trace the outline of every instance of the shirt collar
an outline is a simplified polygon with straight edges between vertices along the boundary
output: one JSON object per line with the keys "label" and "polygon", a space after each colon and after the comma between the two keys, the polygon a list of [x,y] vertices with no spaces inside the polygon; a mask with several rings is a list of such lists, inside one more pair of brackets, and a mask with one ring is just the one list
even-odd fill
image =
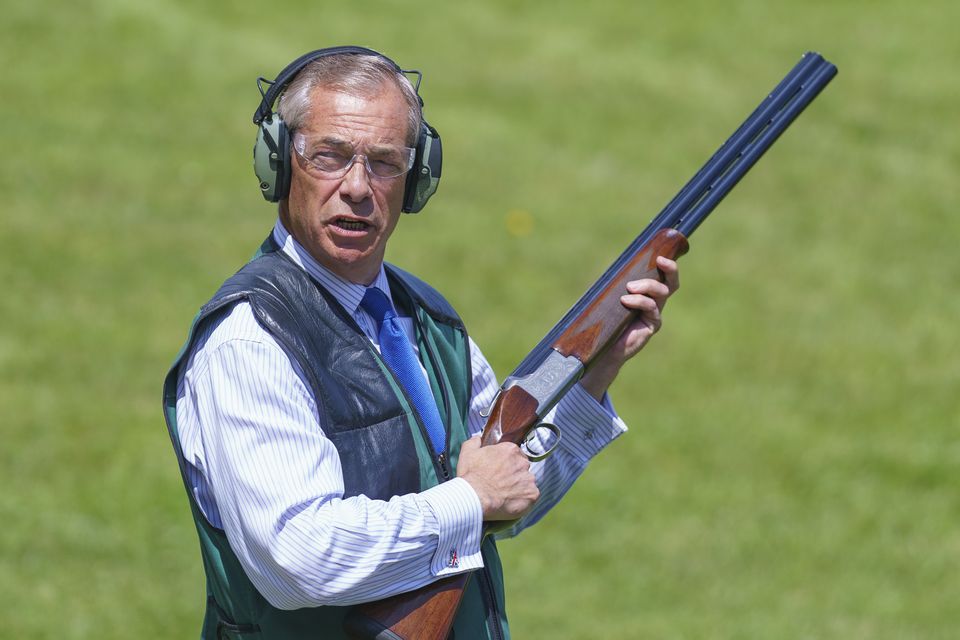
{"label": "shirt collar", "polygon": [[[325,289],[352,315],[356,315],[361,301],[368,287],[345,280],[328,269],[315,260],[309,253],[285,228],[281,221],[277,219],[273,231],[273,239],[284,253]],[[381,289],[387,296],[394,307],[393,302],[384,268],[381,263],[377,276],[371,285]]]}

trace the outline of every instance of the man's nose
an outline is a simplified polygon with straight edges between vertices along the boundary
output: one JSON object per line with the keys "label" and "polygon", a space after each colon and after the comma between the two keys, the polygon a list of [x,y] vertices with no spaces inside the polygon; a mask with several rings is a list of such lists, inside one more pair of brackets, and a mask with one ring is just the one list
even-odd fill
{"label": "man's nose", "polygon": [[353,163],[343,178],[339,190],[342,195],[355,202],[361,202],[372,195],[372,190],[369,176],[367,172],[365,158],[359,155],[354,158]]}

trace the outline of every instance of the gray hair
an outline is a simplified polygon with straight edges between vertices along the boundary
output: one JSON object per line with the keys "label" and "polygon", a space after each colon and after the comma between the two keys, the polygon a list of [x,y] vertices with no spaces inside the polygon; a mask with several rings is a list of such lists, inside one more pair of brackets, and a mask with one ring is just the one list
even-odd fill
{"label": "gray hair", "polygon": [[318,87],[364,97],[370,97],[377,94],[387,82],[392,82],[400,91],[408,107],[408,126],[407,145],[415,146],[422,120],[422,109],[416,91],[407,77],[400,73],[386,60],[377,56],[362,54],[338,54],[319,58],[300,71],[284,91],[278,102],[277,112],[292,133],[301,127],[309,115],[311,107],[310,98],[314,89]]}

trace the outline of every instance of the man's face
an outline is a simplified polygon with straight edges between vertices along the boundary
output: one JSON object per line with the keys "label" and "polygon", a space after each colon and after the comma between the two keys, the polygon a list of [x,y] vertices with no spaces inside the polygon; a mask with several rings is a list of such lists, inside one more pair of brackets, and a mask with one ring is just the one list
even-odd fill
{"label": "man's face", "polygon": [[[291,150],[292,173],[289,197],[280,206],[281,220],[293,236],[320,264],[351,282],[367,285],[376,277],[383,259],[387,241],[399,220],[406,175],[387,179],[369,175],[362,161],[355,162],[343,177],[331,179],[318,176],[298,153]],[[317,88],[312,93],[310,114],[299,130],[307,139],[341,142],[344,149],[351,147],[361,154],[366,148],[387,145],[401,147],[407,146],[407,106],[399,90],[391,84],[385,84],[380,91],[368,98]]]}

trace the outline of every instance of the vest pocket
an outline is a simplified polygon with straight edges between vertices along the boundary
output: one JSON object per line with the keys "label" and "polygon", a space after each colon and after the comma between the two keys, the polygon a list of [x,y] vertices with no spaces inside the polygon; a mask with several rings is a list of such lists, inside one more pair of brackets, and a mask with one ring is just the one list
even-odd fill
{"label": "vest pocket", "polygon": [[236,625],[220,621],[217,627],[217,640],[244,640],[261,637],[260,629],[258,625],[250,624]]}
{"label": "vest pocket", "polygon": [[208,606],[212,607],[216,612],[217,616],[216,635],[215,636],[216,640],[247,640],[261,637],[261,630],[259,625],[251,623],[237,623],[230,621],[226,613],[219,605],[212,596],[208,596]]}

